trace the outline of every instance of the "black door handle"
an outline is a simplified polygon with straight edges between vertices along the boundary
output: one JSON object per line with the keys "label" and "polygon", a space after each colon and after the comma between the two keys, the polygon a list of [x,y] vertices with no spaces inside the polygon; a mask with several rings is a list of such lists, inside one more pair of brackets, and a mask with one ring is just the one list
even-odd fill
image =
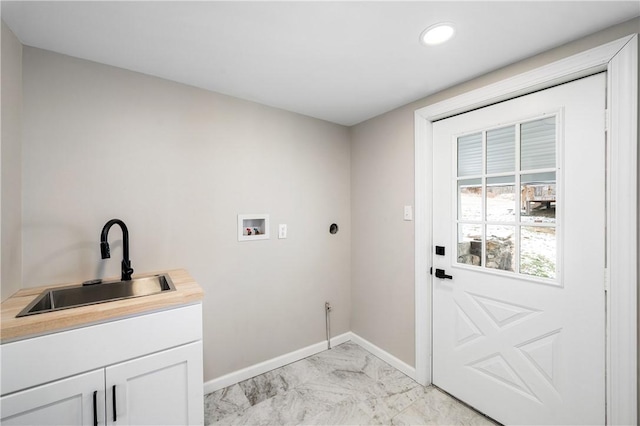
{"label": "black door handle", "polygon": [[117,417],[116,398],[116,385],[113,385],[112,390],[112,406],[113,418],[113,422],[115,422],[117,421]]}
{"label": "black door handle", "polygon": [[97,391],[94,391],[93,394],[93,422],[94,426],[98,426],[97,406]]}
{"label": "black door handle", "polygon": [[444,279],[452,279],[452,275],[447,275],[443,269],[436,269],[435,271],[435,275],[437,278]]}

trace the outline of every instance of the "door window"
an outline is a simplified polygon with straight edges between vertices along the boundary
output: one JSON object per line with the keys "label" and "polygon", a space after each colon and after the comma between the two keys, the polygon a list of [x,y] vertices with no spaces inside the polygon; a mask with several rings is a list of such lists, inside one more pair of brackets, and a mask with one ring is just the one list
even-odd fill
{"label": "door window", "polygon": [[556,211],[558,203],[557,196],[557,156],[558,148],[557,115],[551,115],[456,137],[457,223],[456,231],[457,263],[489,272],[508,273],[549,281],[556,281],[558,269],[557,254],[558,227]]}

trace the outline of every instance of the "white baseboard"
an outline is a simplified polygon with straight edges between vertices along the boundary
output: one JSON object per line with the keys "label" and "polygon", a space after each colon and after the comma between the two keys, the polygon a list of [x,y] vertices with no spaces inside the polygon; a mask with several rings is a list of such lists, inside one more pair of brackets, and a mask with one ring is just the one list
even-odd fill
{"label": "white baseboard", "polygon": [[[204,395],[232,385],[294,362],[316,354],[327,349],[327,342],[323,341],[303,348],[242,369],[217,378],[204,383]],[[334,346],[351,340],[352,335],[351,331],[332,338],[331,339],[331,345]]]}
{"label": "white baseboard", "polygon": [[414,380],[416,380],[416,369],[387,352],[370,342],[354,333],[351,333],[351,339],[349,339],[369,352],[387,363],[405,374]]}
{"label": "white baseboard", "polygon": [[[228,374],[204,383],[204,395],[243,381],[267,372],[284,366],[321,352],[327,349],[327,343],[324,341],[306,347],[271,359]],[[335,346],[348,341],[352,341],[360,346],[369,352],[405,374],[416,381],[416,370],[404,362],[363,338],[352,332],[347,332],[331,339],[331,345]]]}

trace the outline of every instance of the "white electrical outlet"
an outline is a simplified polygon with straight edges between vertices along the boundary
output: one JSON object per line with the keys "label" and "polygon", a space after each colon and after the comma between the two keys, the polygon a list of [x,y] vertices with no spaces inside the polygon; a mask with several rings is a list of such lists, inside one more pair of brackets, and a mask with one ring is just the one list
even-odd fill
{"label": "white electrical outlet", "polygon": [[285,224],[279,224],[279,229],[278,238],[281,239],[286,239],[287,237],[287,225]]}
{"label": "white electrical outlet", "polygon": [[413,220],[412,206],[408,205],[410,206],[404,206],[404,219],[405,221],[409,221]]}

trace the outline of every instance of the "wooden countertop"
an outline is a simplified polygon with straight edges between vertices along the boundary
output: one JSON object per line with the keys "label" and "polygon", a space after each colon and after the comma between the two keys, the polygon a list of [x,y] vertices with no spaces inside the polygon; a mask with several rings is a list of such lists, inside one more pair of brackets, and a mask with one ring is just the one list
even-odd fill
{"label": "wooden countertop", "polygon": [[68,309],[16,318],[17,314],[36,298],[43,290],[58,287],[63,287],[79,283],[65,284],[22,289],[17,292],[0,305],[0,344],[8,342],[50,333],[137,315],[201,301],[205,295],[203,291],[186,270],[178,269],[144,274],[134,274],[135,278],[165,273],[169,274],[176,290],[152,295],[90,305]]}

